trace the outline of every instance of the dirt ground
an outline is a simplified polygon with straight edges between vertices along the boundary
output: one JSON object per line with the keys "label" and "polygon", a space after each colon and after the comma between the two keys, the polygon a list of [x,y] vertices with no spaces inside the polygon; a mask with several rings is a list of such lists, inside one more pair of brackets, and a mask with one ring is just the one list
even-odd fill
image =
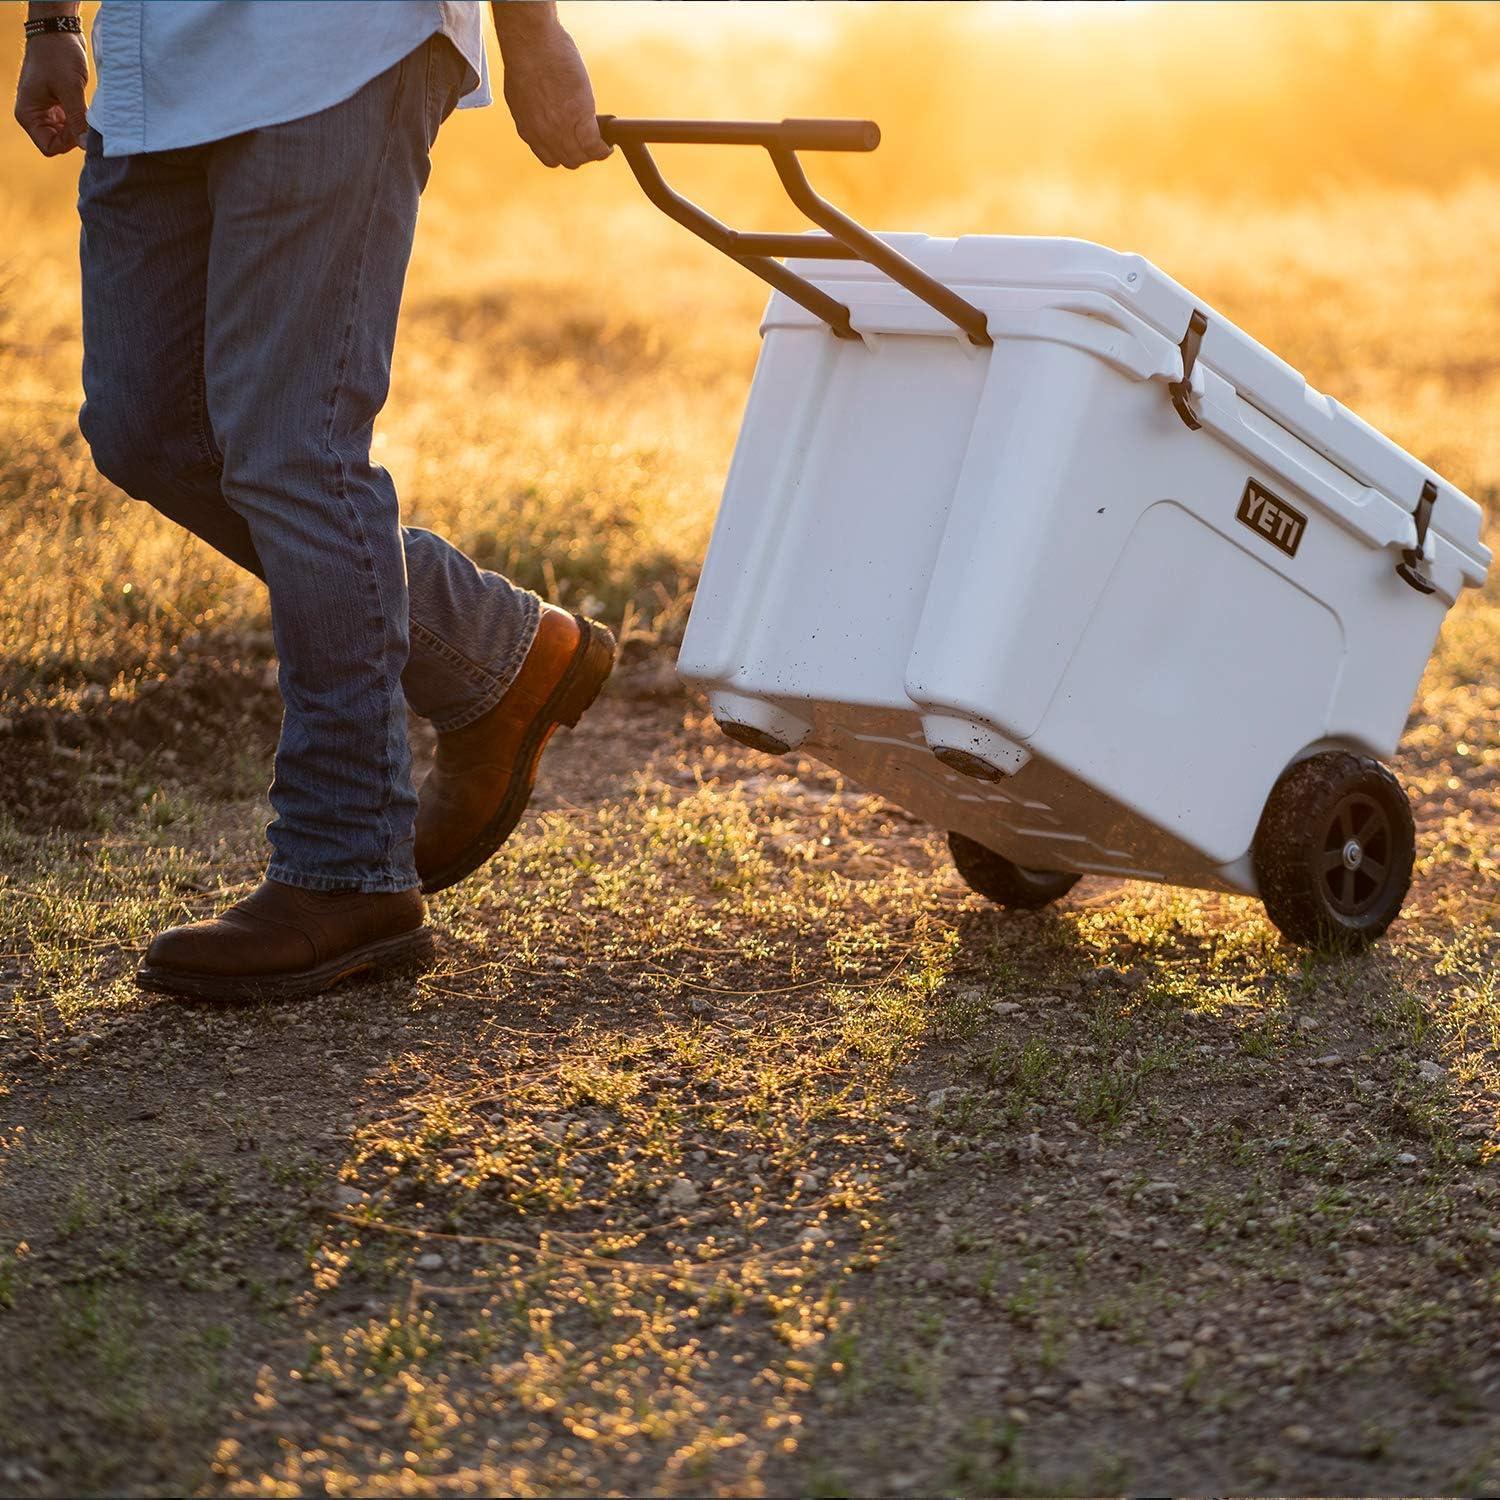
{"label": "dirt ground", "polygon": [[[128,982],[140,946],[161,923],[208,910],[255,879],[262,799],[200,796],[201,770],[174,759],[106,760],[85,730],[8,731],[11,774],[29,767],[38,811],[4,832],[0,948],[0,1489],[21,1494],[1493,1493],[1500,1484],[1500,1224],[1494,1170],[1500,1041],[1495,929],[1500,790],[1491,688],[1461,684],[1412,726],[1401,770],[1415,797],[1423,852],[1412,911],[1371,956],[1324,962],[1285,948],[1252,902],[1094,880],[1040,915],[1002,914],[966,892],[936,835],[810,762],[770,760],[731,745],[674,685],[665,659],[643,658],[552,753],[524,828],[485,874],[433,903],[443,959],[421,979],[348,987],[313,1003],[226,1008],[142,997]],[[242,673],[242,720],[209,760],[253,787],[274,719],[258,677]],[[86,826],[60,833],[41,796],[59,765],[92,788]],[[199,700],[167,683],[164,723]]]}

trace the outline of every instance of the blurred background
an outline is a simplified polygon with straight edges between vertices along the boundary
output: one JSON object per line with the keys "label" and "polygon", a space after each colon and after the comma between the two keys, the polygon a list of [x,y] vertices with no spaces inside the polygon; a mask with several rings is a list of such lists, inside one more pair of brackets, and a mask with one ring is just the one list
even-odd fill
{"label": "blurred background", "polygon": [[[885,139],[876,155],[809,157],[814,182],[875,228],[1077,235],[1144,254],[1494,510],[1500,455],[1500,6],[1419,4],[819,4],[563,3],[607,113],[725,117],[869,116]],[[409,520],[446,531],[482,561],[649,642],[680,634],[753,365],[764,287],[648,207],[620,157],[575,174],[545,172],[528,156],[500,106],[456,115],[445,127],[423,213],[379,457],[395,472]],[[75,430],[80,355],[74,205],[79,156],[45,162],[7,119],[0,151],[0,539],[12,576],[0,596],[0,709],[130,692],[190,652],[253,658],[269,651],[259,588],[96,476]],[[760,152],[674,148],[660,156],[677,183],[737,227],[801,228]],[[1483,675],[1500,665],[1492,632],[1468,647],[1467,669]],[[10,78],[19,63],[19,24],[0,28]]]}

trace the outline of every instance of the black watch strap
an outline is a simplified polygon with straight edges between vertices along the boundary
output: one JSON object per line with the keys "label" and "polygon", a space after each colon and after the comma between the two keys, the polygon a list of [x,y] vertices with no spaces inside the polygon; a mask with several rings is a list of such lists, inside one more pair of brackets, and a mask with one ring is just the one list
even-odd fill
{"label": "black watch strap", "polygon": [[75,14],[41,18],[29,19],[24,22],[24,35],[28,39],[41,35],[58,33],[79,35],[82,31],[81,18]]}

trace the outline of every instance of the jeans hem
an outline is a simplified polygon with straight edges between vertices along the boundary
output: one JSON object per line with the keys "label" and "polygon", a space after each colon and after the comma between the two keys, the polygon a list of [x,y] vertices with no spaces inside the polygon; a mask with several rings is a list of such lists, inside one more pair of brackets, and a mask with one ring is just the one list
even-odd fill
{"label": "jeans hem", "polygon": [[541,615],[541,601],[532,595],[523,595],[521,602],[527,616],[520,631],[514,637],[509,653],[499,668],[491,676],[488,684],[480,697],[448,713],[432,717],[430,721],[438,734],[447,733],[466,727],[476,721],[498,704],[515,681],[537,636]]}
{"label": "jeans hem", "polygon": [[418,888],[420,883],[415,870],[407,877],[389,875],[357,878],[331,876],[302,872],[273,860],[267,870],[267,877],[281,884],[319,892],[356,891],[367,894],[397,893]]}

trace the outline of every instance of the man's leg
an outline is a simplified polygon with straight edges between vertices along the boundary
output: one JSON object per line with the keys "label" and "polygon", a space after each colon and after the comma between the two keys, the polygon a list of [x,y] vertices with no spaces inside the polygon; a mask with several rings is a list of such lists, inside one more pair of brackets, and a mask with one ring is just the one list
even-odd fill
{"label": "man's leg", "polygon": [[[201,341],[207,295],[200,261],[209,218],[203,149],[130,158],[101,159],[96,138],[84,180],[85,325],[90,352],[85,423],[102,469],[133,494],[148,499],[239,563],[266,576],[250,526],[223,498],[220,448],[205,415]],[[481,569],[432,533],[408,529],[404,538],[410,581],[412,651],[404,677],[413,705],[440,729],[437,767],[423,790],[417,861],[425,888],[438,890],[481,864],[513,829],[530,795],[540,754],[557,723],[574,723],[608,676],[613,652],[608,632],[549,607]],[[440,42],[428,57],[428,142],[455,99],[460,76],[450,49]],[[426,172],[425,156],[414,175],[418,190]],[[224,953],[198,955],[217,964]]]}
{"label": "man's leg", "polygon": [[245,521],[269,587],[285,713],[274,778],[271,877],[284,884],[326,890],[397,891],[414,887],[413,828],[416,811],[401,680],[409,655],[408,590],[397,498],[389,475],[369,458],[373,424],[386,398],[397,317],[430,143],[429,44],[373,80],[348,100],[315,115],[212,143],[205,154],[211,215],[204,363],[210,424],[223,455],[223,497]]}
{"label": "man's leg", "polygon": [[[265,578],[248,523],[223,497],[222,457],[207,416],[203,367],[210,215],[206,179],[206,148],[105,158],[93,134],[81,179],[80,200],[86,403],[79,420],[100,471],[123,489],[190,530],[237,564]],[[450,543],[428,530],[403,529],[410,602],[410,657],[402,680],[411,708],[444,731],[471,723],[499,701],[519,670],[537,630],[540,602],[499,575],[477,567]]]}

